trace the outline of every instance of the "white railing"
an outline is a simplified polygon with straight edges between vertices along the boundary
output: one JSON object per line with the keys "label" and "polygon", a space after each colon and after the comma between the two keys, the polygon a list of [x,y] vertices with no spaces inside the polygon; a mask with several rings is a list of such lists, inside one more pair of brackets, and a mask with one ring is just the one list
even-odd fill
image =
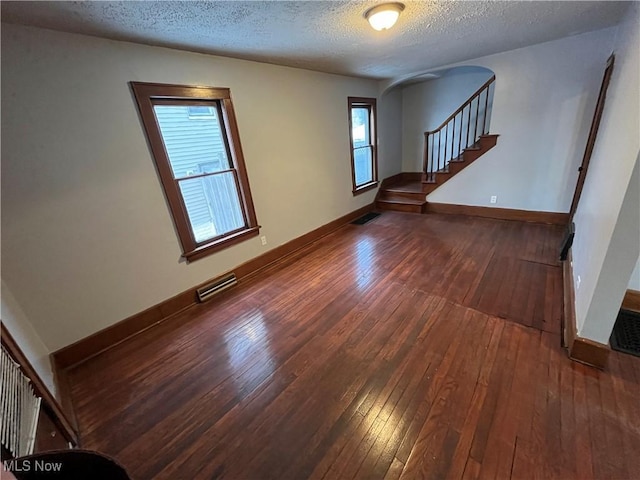
{"label": "white railing", "polygon": [[41,400],[35,394],[30,381],[21,371],[19,365],[11,357],[3,346],[0,358],[1,396],[0,441],[13,457],[18,457],[29,455],[33,452]]}

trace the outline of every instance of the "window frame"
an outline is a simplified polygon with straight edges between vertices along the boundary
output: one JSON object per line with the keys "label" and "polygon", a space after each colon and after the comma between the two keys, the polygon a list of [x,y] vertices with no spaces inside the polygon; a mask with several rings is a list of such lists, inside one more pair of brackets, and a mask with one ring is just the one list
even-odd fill
{"label": "window frame", "polygon": [[[378,183],[378,162],[377,127],[377,117],[376,106],[377,102],[376,98],[360,97],[348,97],[348,118],[351,166],[353,195],[355,196],[377,187]],[[368,147],[370,147],[372,152],[372,180],[362,185],[356,185],[356,173],[353,136],[352,111],[355,108],[366,108],[369,113],[369,142]]]}
{"label": "window frame", "polygon": [[[182,256],[189,262],[196,260],[260,234],[258,225],[251,193],[235,115],[229,88],[177,85],[141,82],[130,82],[142,124],[168,205],[182,250]],[[154,109],[154,105],[210,106],[216,109],[230,166],[227,171],[233,171],[242,212],[245,223],[243,227],[201,242],[196,242],[186,207],[179,185],[180,180],[196,178],[202,175],[192,175],[177,180],[174,176]]]}

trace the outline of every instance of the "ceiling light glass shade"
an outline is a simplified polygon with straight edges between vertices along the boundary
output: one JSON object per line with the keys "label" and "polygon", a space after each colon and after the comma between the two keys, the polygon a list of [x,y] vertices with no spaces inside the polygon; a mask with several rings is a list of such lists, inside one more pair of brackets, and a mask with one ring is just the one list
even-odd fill
{"label": "ceiling light glass shade", "polygon": [[391,3],[387,4],[383,4],[372,8],[365,12],[365,17],[373,28],[379,31],[391,28],[396,22],[400,14],[405,7],[400,3]]}

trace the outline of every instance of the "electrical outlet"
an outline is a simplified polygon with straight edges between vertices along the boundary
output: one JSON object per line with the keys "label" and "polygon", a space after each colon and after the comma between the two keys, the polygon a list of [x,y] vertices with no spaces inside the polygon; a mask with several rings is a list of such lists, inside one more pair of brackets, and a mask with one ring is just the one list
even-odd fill
{"label": "electrical outlet", "polygon": [[576,290],[579,290],[581,282],[581,278],[579,274],[577,277],[576,284]]}
{"label": "electrical outlet", "polygon": [[261,236],[260,238],[262,246],[267,245],[267,238],[266,236]]}
{"label": "electrical outlet", "polygon": [[497,196],[493,195],[495,196],[491,196],[490,201],[491,204],[496,204],[497,202]]}

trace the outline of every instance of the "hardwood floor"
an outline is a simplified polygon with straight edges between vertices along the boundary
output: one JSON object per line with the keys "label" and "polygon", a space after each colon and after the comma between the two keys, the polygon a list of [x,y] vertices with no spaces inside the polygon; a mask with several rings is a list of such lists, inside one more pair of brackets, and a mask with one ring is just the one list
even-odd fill
{"label": "hardwood floor", "polygon": [[335,479],[496,478],[621,479],[636,478],[640,469],[640,359],[612,351],[606,373],[570,361],[561,347],[559,331],[562,301],[561,269],[556,259],[562,235],[561,227],[464,217],[387,212],[364,226],[348,225],[292,256],[210,304],[199,305],[70,370],[69,379],[84,446],[116,457],[136,479]]}

